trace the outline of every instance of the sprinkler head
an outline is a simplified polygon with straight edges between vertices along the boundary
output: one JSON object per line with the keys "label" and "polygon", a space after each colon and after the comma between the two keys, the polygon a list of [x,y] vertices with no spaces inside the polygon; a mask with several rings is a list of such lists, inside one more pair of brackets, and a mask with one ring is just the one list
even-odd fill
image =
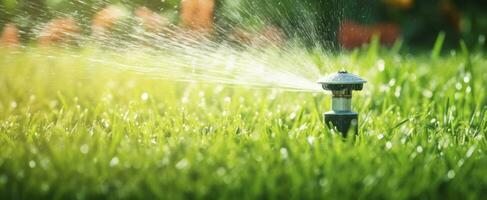
{"label": "sprinkler head", "polygon": [[332,111],[324,112],[324,121],[327,126],[331,128],[335,128],[345,137],[353,125],[355,133],[358,133],[358,113],[352,111],[351,106],[352,90],[358,90],[356,91],[362,90],[365,80],[355,75],[342,70],[337,73],[326,76],[319,79],[317,83],[321,84],[324,90],[328,90],[332,92]]}

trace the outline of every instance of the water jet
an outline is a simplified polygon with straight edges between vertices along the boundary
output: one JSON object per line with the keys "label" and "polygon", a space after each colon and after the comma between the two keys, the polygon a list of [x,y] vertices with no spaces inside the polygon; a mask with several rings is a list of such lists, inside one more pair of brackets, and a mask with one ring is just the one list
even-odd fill
{"label": "water jet", "polygon": [[337,73],[331,74],[327,76],[320,78],[317,82],[322,85],[323,90],[332,91],[332,110],[324,113],[324,123],[330,128],[334,128],[338,131],[345,137],[346,137],[352,126],[356,135],[358,132],[358,113],[351,110],[352,91],[354,90],[358,91],[363,89],[363,84],[367,82],[358,76],[347,72],[343,70]]}

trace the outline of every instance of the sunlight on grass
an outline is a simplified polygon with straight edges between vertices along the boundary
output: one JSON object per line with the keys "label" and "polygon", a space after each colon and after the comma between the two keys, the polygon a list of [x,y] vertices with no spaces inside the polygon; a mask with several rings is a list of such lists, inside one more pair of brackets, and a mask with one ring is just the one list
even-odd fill
{"label": "sunlight on grass", "polygon": [[[0,195],[23,194],[19,198],[35,197],[51,199],[60,198],[121,198],[128,199],[225,198],[337,198],[398,199],[423,197],[434,198],[454,198],[462,196],[475,199],[485,195],[487,172],[486,144],[487,120],[486,112],[487,94],[486,89],[487,72],[485,55],[479,53],[440,55],[436,47],[431,56],[405,55],[375,46],[352,52],[333,55],[312,54],[324,71],[339,70],[345,65],[368,80],[363,92],[354,97],[353,108],[360,113],[359,135],[345,139],[327,130],[322,123],[321,113],[329,109],[329,94],[288,92],[282,90],[220,85],[201,81],[189,83],[153,78],[146,75],[91,62],[86,58],[96,54],[111,55],[89,48],[51,51],[47,57],[43,49],[28,48],[14,53],[2,50],[0,57]],[[344,189],[354,189],[355,193],[345,193]]]}

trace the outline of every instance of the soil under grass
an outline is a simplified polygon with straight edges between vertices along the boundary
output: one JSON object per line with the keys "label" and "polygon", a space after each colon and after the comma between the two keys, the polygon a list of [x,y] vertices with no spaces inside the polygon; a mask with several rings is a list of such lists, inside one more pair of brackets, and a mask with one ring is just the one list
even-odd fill
{"label": "soil under grass", "polygon": [[359,135],[345,139],[324,128],[321,114],[330,108],[330,95],[295,92],[201,83],[184,83],[148,78],[144,75],[137,74],[91,63],[83,56],[96,54],[89,49],[58,50],[47,53],[41,49],[28,48],[14,53],[3,49],[0,54],[0,199],[182,199],[195,198],[218,199],[314,199],[318,198],[341,199],[479,199],[487,197],[487,89],[487,57],[482,53],[458,52],[440,56],[400,54],[388,49],[367,49],[335,55],[318,55],[310,56],[321,65],[334,67],[321,69],[324,73],[335,72],[343,66],[357,66],[350,69],[368,80],[363,92],[355,93],[353,106],[360,114]]}

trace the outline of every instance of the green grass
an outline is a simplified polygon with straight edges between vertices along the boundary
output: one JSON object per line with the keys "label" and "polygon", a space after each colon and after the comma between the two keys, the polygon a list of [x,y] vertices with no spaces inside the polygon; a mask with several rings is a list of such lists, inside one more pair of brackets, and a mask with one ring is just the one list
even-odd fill
{"label": "green grass", "polygon": [[101,198],[122,199],[185,199],[189,198],[224,199],[314,199],[318,198],[339,199],[479,199],[487,197],[487,89],[487,59],[484,54],[461,51],[440,56],[437,49],[431,54],[409,55],[375,47],[336,55],[309,54],[318,65],[334,66],[321,71],[332,72],[344,66],[355,66],[352,70],[369,80],[364,89],[354,97],[354,109],[360,113],[359,135],[345,139],[323,127],[321,113],[330,109],[330,95],[235,87],[222,87],[214,84],[184,83],[153,79],[133,73],[113,70],[108,66],[95,65],[82,58],[97,52],[90,49],[46,51],[30,48],[14,53],[2,49],[0,58],[0,199],[97,199]]}

